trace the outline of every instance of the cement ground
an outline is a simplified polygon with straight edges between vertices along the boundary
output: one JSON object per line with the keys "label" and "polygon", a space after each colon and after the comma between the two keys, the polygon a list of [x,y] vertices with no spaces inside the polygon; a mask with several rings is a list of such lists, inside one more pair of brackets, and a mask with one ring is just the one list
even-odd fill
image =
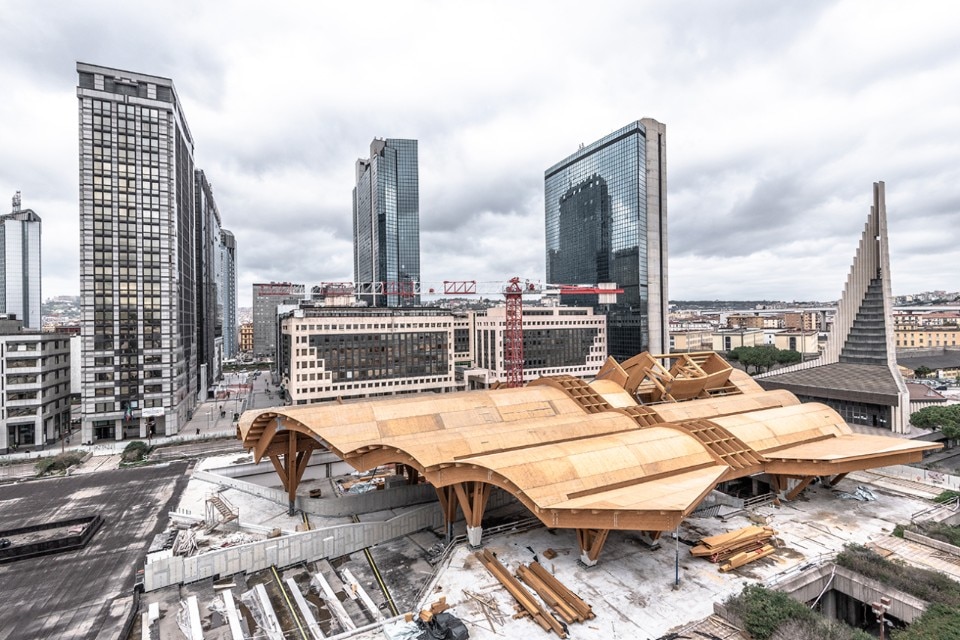
{"label": "cement ground", "polygon": [[0,530],[75,517],[100,514],[106,521],[84,549],[0,565],[0,640],[68,639],[75,640],[117,637],[132,610],[135,574],[154,535],[163,530],[167,522],[166,514],[176,502],[187,483],[187,463],[110,471],[46,480],[38,480],[0,486]]}
{"label": "cement ground", "polygon": [[[925,497],[939,491],[893,482],[870,486],[877,499],[867,503],[840,497],[854,493],[868,478],[846,479],[834,489],[818,485],[808,488],[799,499],[779,507],[770,506],[727,519],[689,517],[679,530],[679,543],[667,533],[658,548],[651,549],[633,532],[612,532],[596,568],[579,566],[574,532],[538,527],[529,531],[484,536],[483,545],[496,553],[511,570],[536,558],[554,575],[593,606],[597,618],[571,626],[571,637],[586,639],[614,638],[655,639],[710,616],[714,601],[722,601],[753,582],[773,584],[812,563],[828,560],[847,543],[876,543],[903,561],[930,568],[932,555],[890,535],[896,523],[908,522],[912,514],[930,505]],[[491,640],[504,637],[544,637],[544,632],[528,618],[512,619],[517,609],[508,594],[474,557],[465,544],[456,545],[436,569],[432,565],[443,537],[439,531],[421,531],[372,548],[370,554],[387,590],[385,594],[364,552],[288,568],[280,573],[296,580],[306,598],[317,606],[318,619],[326,636],[344,632],[309,583],[309,574],[348,568],[375,602],[383,616],[391,616],[387,593],[399,612],[414,611],[444,596],[453,607],[451,611],[468,625],[472,638]],[[729,573],[719,573],[716,565],[689,555],[690,545],[700,538],[739,528],[760,521],[776,528],[781,546],[774,555]],[[161,637],[179,632],[170,624],[182,598],[198,595],[206,640],[229,638],[222,618],[208,608],[217,595],[211,581],[144,594],[143,610],[153,601],[158,602],[169,623],[161,626]],[[232,498],[242,504],[241,513],[256,514],[261,522],[281,524],[283,507],[231,490]],[[275,578],[267,571],[232,577],[235,595],[257,583],[275,585]],[[485,527],[530,516],[522,507],[518,505],[485,516]],[[491,622],[467,591],[496,600],[505,623]],[[199,486],[184,493],[183,509],[205,494]],[[358,627],[373,621],[368,613],[360,609],[350,609]],[[351,636],[359,638],[383,638],[380,629]],[[274,605],[278,616],[286,609],[278,595]],[[955,565],[935,567],[955,575]],[[547,548],[558,554],[552,561],[545,558]],[[364,518],[385,517],[389,514],[366,514]],[[346,603],[349,594],[342,590],[338,595]],[[679,550],[679,586],[675,583]],[[224,465],[227,456],[210,466]],[[460,522],[454,533],[464,532]],[[293,519],[283,529],[292,529]]]}

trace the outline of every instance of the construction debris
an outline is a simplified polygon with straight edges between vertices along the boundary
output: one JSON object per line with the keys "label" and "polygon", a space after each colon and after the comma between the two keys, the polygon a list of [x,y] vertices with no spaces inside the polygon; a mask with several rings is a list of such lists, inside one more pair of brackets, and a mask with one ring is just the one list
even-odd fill
{"label": "construction debris", "polygon": [[771,542],[776,533],[773,528],[764,526],[749,526],[738,530],[719,535],[702,538],[699,544],[691,549],[691,554],[698,557],[704,557],[715,563],[722,563],[720,571],[728,571],[773,553],[775,549]]}
{"label": "construction debris", "polygon": [[858,486],[856,491],[852,493],[841,491],[835,491],[835,493],[840,499],[851,500],[855,500],[863,502],[870,501],[874,501],[877,499],[875,494],[869,489],[863,486]]}
{"label": "construction debris", "polygon": [[562,639],[567,637],[566,626],[545,610],[533,596],[523,586],[499,561],[488,549],[484,549],[475,553],[475,557],[490,571],[522,607],[521,615],[530,615],[537,624],[546,631],[553,631]]}
{"label": "construction debris", "polygon": [[503,626],[506,622],[495,598],[488,596],[484,596],[468,590],[463,590],[464,595],[477,603],[481,609],[490,626],[491,631],[496,633],[495,623]]}

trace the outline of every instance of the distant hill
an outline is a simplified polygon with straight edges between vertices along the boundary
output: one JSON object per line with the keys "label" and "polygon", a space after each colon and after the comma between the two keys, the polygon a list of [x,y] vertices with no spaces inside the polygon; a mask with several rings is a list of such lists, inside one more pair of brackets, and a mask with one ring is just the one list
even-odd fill
{"label": "distant hill", "polygon": [[819,301],[792,301],[788,302],[772,300],[671,300],[670,305],[677,309],[709,309],[714,310],[737,309],[741,310],[745,309],[764,310],[787,309],[801,307],[814,307],[835,305],[836,301],[825,302]]}

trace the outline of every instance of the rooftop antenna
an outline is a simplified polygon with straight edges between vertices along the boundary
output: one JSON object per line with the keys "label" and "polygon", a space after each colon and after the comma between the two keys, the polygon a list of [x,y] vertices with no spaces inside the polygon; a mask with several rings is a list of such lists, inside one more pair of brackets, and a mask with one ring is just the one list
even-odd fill
{"label": "rooftop antenna", "polygon": [[18,213],[21,209],[21,193],[18,189],[12,199],[13,213]]}

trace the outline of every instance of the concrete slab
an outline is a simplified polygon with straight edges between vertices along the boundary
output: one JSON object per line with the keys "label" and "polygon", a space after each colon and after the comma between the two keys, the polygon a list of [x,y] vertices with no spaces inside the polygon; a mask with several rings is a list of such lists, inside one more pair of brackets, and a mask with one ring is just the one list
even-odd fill
{"label": "concrete slab", "polygon": [[173,505],[186,484],[186,463],[121,470],[0,486],[0,529],[37,524],[50,520],[99,514],[106,519],[103,526],[84,549],[0,566],[0,591],[3,595],[3,605],[0,609],[0,638],[51,638],[74,639],[116,637],[131,613],[135,574],[154,535],[166,526],[166,513]]}

